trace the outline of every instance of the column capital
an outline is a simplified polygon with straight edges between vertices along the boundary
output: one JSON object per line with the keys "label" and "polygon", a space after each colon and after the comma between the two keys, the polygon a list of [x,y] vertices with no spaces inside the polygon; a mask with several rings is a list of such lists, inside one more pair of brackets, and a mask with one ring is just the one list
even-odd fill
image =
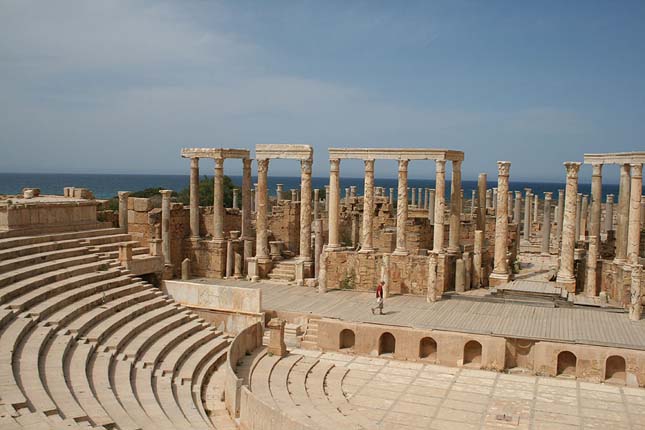
{"label": "column capital", "polygon": [[130,192],[128,191],[119,191],[118,194],[119,199],[124,199],[129,197],[130,196]]}
{"label": "column capital", "polygon": [[243,158],[242,160],[243,164],[243,168],[251,168],[253,159],[249,158]]}
{"label": "column capital", "polygon": [[375,160],[373,159],[366,159],[364,160],[365,168],[365,172],[374,172],[374,168]]}
{"label": "column capital", "polygon": [[614,199],[614,195],[612,194],[607,194],[606,199],[607,202],[612,202],[613,204]]}
{"label": "column capital", "polygon": [[462,160],[452,160],[452,165],[453,169],[460,169],[462,164]]}
{"label": "column capital", "polygon": [[162,189],[164,190],[160,190],[159,192],[165,200],[165,198],[170,198],[171,196],[173,191],[172,190]]}
{"label": "column capital", "polygon": [[553,194],[553,192],[545,192],[544,195],[545,200],[552,200]]}
{"label": "column capital", "polygon": [[216,158],[214,159],[215,163],[215,169],[223,169],[224,165],[224,158]]}
{"label": "column capital", "polygon": [[637,177],[635,178],[642,177],[642,171],[643,165],[639,163],[634,163],[636,164],[630,164],[632,178]]}
{"label": "column capital", "polygon": [[602,174],[602,170],[603,164],[601,163],[592,163],[592,176],[600,177]]}
{"label": "column capital", "polygon": [[499,161],[497,162],[498,170],[498,176],[509,176],[510,174],[510,168],[511,162],[509,161]]}
{"label": "column capital", "polygon": [[515,198],[521,198],[522,196],[522,192],[520,191],[515,191]]}
{"label": "column capital", "polygon": [[445,170],[446,160],[435,160],[436,170],[437,173],[441,172],[445,172]]}
{"label": "column capital", "polygon": [[[265,159],[258,159],[257,161],[258,169],[258,173],[263,172],[261,173],[266,173],[268,172],[269,160],[268,158],[263,158]],[[257,184],[253,184],[256,186],[257,188]]]}
{"label": "column capital", "polygon": [[398,171],[401,172],[407,172],[409,160],[405,159],[400,159],[402,160],[398,160]]}
{"label": "column capital", "polygon": [[301,173],[302,175],[309,174],[309,176],[312,172],[312,160],[310,159],[303,159],[305,160],[300,160],[301,168]]}
{"label": "column capital", "polygon": [[340,159],[330,159],[330,172],[339,172],[340,168]]}
{"label": "column capital", "polygon": [[563,163],[565,167],[567,176],[567,179],[578,179],[578,175],[581,164],[580,162],[566,162],[564,163]]}

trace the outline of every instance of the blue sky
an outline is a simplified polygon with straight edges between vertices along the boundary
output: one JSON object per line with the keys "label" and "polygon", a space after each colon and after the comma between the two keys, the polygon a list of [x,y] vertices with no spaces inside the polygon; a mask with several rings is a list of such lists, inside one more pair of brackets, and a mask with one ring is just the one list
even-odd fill
{"label": "blue sky", "polygon": [[[288,1],[173,2],[0,0],[0,172],[188,173],[188,162],[178,157],[181,146],[252,147],[257,143],[309,143],[315,147],[314,175],[328,174],[326,147],[428,147],[465,150],[464,177],[473,180],[480,171],[496,177],[496,160],[511,160],[511,178],[561,181],[564,177],[563,160],[580,160],[585,152],[645,150],[645,2],[615,1],[468,1],[414,2]],[[434,169],[431,163],[410,163],[411,178],[433,177]],[[273,174],[299,174],[296,163],[272,163]],[[393,162],[377,163],[377,176],[392,177],[397,173]],[[362,165],[358,161],[343,164],[342,175],[362,176]],[[606,181],[616,182],[618,167],[605,168]],[[239,174],[239,163],[227,163],[226,173]],[[583,169],[583,179],[590,177],[590,168]]]}

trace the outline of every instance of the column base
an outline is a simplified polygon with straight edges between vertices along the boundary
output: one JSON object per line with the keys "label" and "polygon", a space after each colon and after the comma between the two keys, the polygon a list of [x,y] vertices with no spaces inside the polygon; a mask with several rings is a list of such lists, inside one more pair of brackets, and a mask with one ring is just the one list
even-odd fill
{"label": "column base", "polygon": [[509,273],[498,273],[492,272],[494,273],[491,273],[488,279],[489,279],[489,287],[495,287],[503,285],[509,283],[511,279],[511,274]]}
{"label": "column base", "polygon": [[401,249],[397,248],[392,254],[392,255],[405,256],[409,255],[409,251],[406,249]]}
{"label": "column base", "polygon": [[374,248],[367,248],[361,247],[361,249],[357,252],[363,254],[376,252]]}
{"label": "column base", "polygon": [[562,276],[558,275],[556,279],[556,286],[557,286],[566,290],[567,292],[575,294],[576,288],[576,281],[575,277]]}

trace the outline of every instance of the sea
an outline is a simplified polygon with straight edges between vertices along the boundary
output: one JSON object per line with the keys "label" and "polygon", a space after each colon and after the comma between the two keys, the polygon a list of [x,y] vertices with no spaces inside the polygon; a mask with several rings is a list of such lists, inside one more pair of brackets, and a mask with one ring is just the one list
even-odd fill
{"label": "sea", "polygon": [[[80,174],[42,173],[38,174],[14,173],[0,173],[0,195],[20,194],[23,188],[28,187],[40,188],[43,194],[62,194],[64,187],[70,186],[91,189],[97,198],[104,199],[116,196],[118,191],[138,191],[148,188],[154,188],[159,187],[179,191],[189,186],[189,175],[94,174]],[[565,183],[530,181],[514,181],[510,178],[510,191],[522,191],[526,188],[530,188],[542,197],[544,192],[553,192],[556,200],[558,190],[565,188]],[[268,181],[270,195],[275,195],[276,185],[281,183],[285,192],[300,187],[300,177],[282,177],[269,175]],[[362,195],[363,183],[363,178],[351,178],[341,177],[341,196],[345,194],[344,189],[355,185],[358,189],[358,193]],[[388,194],[388,188],[394,188],[396,196],[397,184],[397,178],[375,178],[375,186],[385,187]],[[434,188],[434,180],[420,179],[408,179],[408,186],[418,188]],[[477,188],[477,182],[470,180],[461,180],[465,198],[470,198],[472,190]],[[329,184],[329,177],[313,177],[312,182],[312,187],[322,189]],[[618,195],[618,186],[614,184],[603,184],[603,195],[611,194]],[[579,193],[590,194],[591,185],[587,183],[579,183]],[[236,185],[241,186],[242,176],[229,176]],[[496,182],[488,180],[488,188],[496,187]],[[446,194],[449,195],[450,181],[446,180]],[[255,176],[252,181],[257,182]]]}

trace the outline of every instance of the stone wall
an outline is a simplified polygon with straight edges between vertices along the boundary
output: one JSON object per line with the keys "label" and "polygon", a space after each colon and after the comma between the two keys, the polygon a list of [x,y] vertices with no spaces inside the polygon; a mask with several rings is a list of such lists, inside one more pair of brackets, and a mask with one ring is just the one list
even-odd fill
{"label": "stone wall", "polygon": [[294,202],[290,201],[281,201],[280,204],[274,205],[271,213],[268,217],[268,228],[271,233],[269,240],[278,240],[284,242],[284,248],[289,250],[297,255],[299,250],[300,226],[300,202]]}

